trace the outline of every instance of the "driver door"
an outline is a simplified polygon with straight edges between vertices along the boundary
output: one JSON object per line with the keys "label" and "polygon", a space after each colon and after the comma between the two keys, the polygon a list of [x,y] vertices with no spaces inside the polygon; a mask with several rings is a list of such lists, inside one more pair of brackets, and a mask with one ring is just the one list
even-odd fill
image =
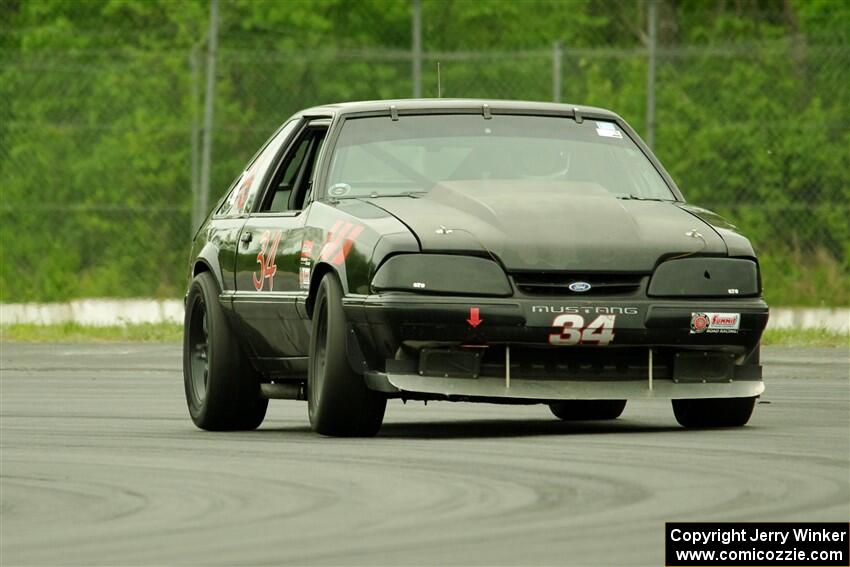
{"label": "driver door", "polygon": [[258,367],[266,371],[294,375],[306,374],[309,332],[306,323],[296,310],[296,300],[308,293],[301,289],[299,278],[301,249],[310,202],[313,176],[319,151],[325,138],[330,120],[313,120],[305,124],[272,169],[263,197],[242,228],[238,241],[235,281],[234,310],[244,324]]}

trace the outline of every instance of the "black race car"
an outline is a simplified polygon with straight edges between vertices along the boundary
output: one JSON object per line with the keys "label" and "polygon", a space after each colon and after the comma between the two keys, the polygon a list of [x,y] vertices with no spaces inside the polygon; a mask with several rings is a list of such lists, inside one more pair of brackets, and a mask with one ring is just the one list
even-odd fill
{"label": "black race car", "polygon": [[717,214],[688,204],[662,165],[621,117],[604,109],[545,103],[443,99],[360,102],[322,106],[300,112],[286,122],[252,159],[193,237],[185,315],[184,362],[185,391],[191,416],[197,427],[212,430],[252,429],[261,424],[270,398],[307,400],[312,429],[326,435],[374,435],[379,430],[388,398],[506,403],[546,403],[560,419],[615,419],[630,398],[671,398],[676,419],[685,427],[740,426],[747,422],[763,386],[758,344],[768,318],[756,256],[749,241]]}

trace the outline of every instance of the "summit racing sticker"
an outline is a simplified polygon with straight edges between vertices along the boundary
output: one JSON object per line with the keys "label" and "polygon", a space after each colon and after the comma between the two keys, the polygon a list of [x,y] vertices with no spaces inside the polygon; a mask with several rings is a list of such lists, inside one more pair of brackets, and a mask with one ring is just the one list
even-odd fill
{"label": "summit racing sticker", "polygon": [[740,326],[740,313],[704,313],[692,313],[690,325],[690,334],[711,333],[737,333]]}

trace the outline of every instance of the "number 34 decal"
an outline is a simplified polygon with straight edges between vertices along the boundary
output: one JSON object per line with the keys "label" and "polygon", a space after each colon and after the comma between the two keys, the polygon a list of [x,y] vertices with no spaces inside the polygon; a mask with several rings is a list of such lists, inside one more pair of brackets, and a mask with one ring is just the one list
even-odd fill
{"label": "number 34 decal", "polygon": [[549,334],[549,343],[555,345],[570,345],[585,344],[608,345],[614,338],[615,315],[601,315],[597,317],[589,324],[585,326],[585,321],[582,316],[575,314],[562,314],[554,318],[552,327],[560,328],[560,332]]}
{"label": "number 34 decal", "polygon": [[281,231],[279,230],[273,234],[269,231],[265,231],[262,235],[260,242],[261,248],[257,256],[257,262],[259,265],[259,274],[256,272],[252,274],[253,283],[257,291],[262,291],[266,280],[269,282],[269,291],[273,291],[274,276],[277,270],[276,263],[276,258],[277,250],[281,237]]}

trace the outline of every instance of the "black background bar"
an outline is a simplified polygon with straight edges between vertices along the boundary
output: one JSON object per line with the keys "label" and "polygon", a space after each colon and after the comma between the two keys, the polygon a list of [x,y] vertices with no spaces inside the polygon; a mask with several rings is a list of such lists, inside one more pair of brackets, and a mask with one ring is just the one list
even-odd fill
{"label": "black background bar", "polygon": [[753,566],[848,567],[850,559],[850,524],[834,522],[830,523],[802,522],[797,523],[761,522],[740,522],[736,523],[716,522],[688,523],[667,523],[665,530],[665,564],[670,567],[728,566],[745,567]]}

